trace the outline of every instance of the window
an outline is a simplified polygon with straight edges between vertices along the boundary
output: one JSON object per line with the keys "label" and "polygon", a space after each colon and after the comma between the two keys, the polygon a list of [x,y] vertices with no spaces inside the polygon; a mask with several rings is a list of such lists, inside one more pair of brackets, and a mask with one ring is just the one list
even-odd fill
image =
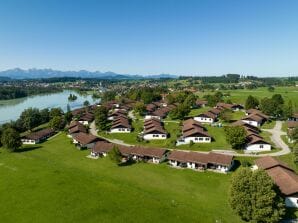
{"label": "window", "polygon": [[261,150],[263,147],[264,149],[264,145],[260,145]]}
{"label": "window", "polygon": [[195,138],[195,141],[199,140],[197,139],[199,138]]}
{"label": "window", "polygon": [[203,137],[202,139],[200,136],[199,141],[203,141]]}

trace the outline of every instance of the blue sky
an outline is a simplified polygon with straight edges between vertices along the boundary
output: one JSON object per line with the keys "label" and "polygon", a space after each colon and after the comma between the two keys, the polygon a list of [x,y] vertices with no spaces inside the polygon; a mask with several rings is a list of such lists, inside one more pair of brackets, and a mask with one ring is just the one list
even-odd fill
{"label": "blue sky", "polygon": [[50,68],[64,70],[78,70],[83,69],[135,74],[152,74],[169,73],[183,75],[219,75],[227,73],[233,73],[263,75],[298,75],[298,1],[292,0],[192,0],[109,0],[103,1],[81,0],[0,0],[0,70],[17,67],[26,68]]}

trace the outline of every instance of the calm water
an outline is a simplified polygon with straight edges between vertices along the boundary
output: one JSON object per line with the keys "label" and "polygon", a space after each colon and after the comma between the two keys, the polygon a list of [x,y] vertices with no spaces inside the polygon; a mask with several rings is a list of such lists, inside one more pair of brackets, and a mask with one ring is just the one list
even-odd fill
{"label": "calm water", "polygon": [[[19,99],[7,100],[0,100],[0,125],[11,120],[16,120],[20,115],[23,110],[30,107],[33,107],[41,109],[46,108],[61,107],[65,112],[67,109],[67,104],[69,104],[72,109],[78,108],[83,106],[83,101],[88,100],[92,104],[100,100],[93,100],[91,95],[81,96],[75,92],[66,90],[65,91],[58,93],[49,94],[32,96],[24,98]],[[72,102],[68,102],[68,97],[70,93],[74,94],[78,97],[76,101]]]}

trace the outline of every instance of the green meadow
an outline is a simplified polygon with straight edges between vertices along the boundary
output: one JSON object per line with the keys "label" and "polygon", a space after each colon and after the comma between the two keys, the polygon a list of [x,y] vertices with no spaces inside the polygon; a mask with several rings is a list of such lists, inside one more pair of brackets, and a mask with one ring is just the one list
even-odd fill
{"label": "green meadow", "polygon": [[188,170],[174,169],[165,164],[158,165],[142,163],[119,167],[106,158],[95,160],[86,157],[90,151],[79,151],[71,144],[69,139],[63,133],[42,144],[34,146],[27,146],[14,153],[10,153],[0,148],[0,174],[1,178],[0,185],[0,222],[123,222],[231,222],[242,222],[232,211],[228,203],[228,191],[231,174],[221,174],[209,172],[199,172]]}

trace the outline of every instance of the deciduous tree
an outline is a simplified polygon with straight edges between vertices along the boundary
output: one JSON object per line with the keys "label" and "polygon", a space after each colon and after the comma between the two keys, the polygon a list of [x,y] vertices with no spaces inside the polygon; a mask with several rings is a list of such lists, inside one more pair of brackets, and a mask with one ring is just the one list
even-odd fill
{"label": "deciduous tree", "polygon": [[271,179],[264,170],[258,170],[253,172],[248,168],[244,168],[239,170],[233,175],[230,190],[230,203],[232,208],[242,219],[246,221],[257,222],[263,222],[274,223],[280,221],[285,212],[283,200],[278,189]]}
{"label": "deciduous tree", "polygon": [[122,158],[121,154],[117,146],[114,146],[111,151],[110,151],[108,155],[109,155],[110,159],[118,165],[121,164]]}
{"label": "deciduous tree", "polygon": [[4,130],[1,137],[1,142],[4,147],[13,152],[14,151],[19,148],[22,144],[21,139],[19,134],[15,129],[11,128],[8,128]]}
{"label": "deciduous tree", "polygon": [[246,130],[241,126],[229,127],[231,126],[226,126],[225,128],[224,126],[225,135],[226,133],[226,138],[227,142],[231,145],[233,149],[239,149],[243,148],[244,145],[246,141]]}
{"label": "deciduous tree", "polygon": [[252,96],[253,95],[249,95],[246,100],[245,105],[245,109],[252,109],[256,108],[259,104],[259,102],[257,98]]}

